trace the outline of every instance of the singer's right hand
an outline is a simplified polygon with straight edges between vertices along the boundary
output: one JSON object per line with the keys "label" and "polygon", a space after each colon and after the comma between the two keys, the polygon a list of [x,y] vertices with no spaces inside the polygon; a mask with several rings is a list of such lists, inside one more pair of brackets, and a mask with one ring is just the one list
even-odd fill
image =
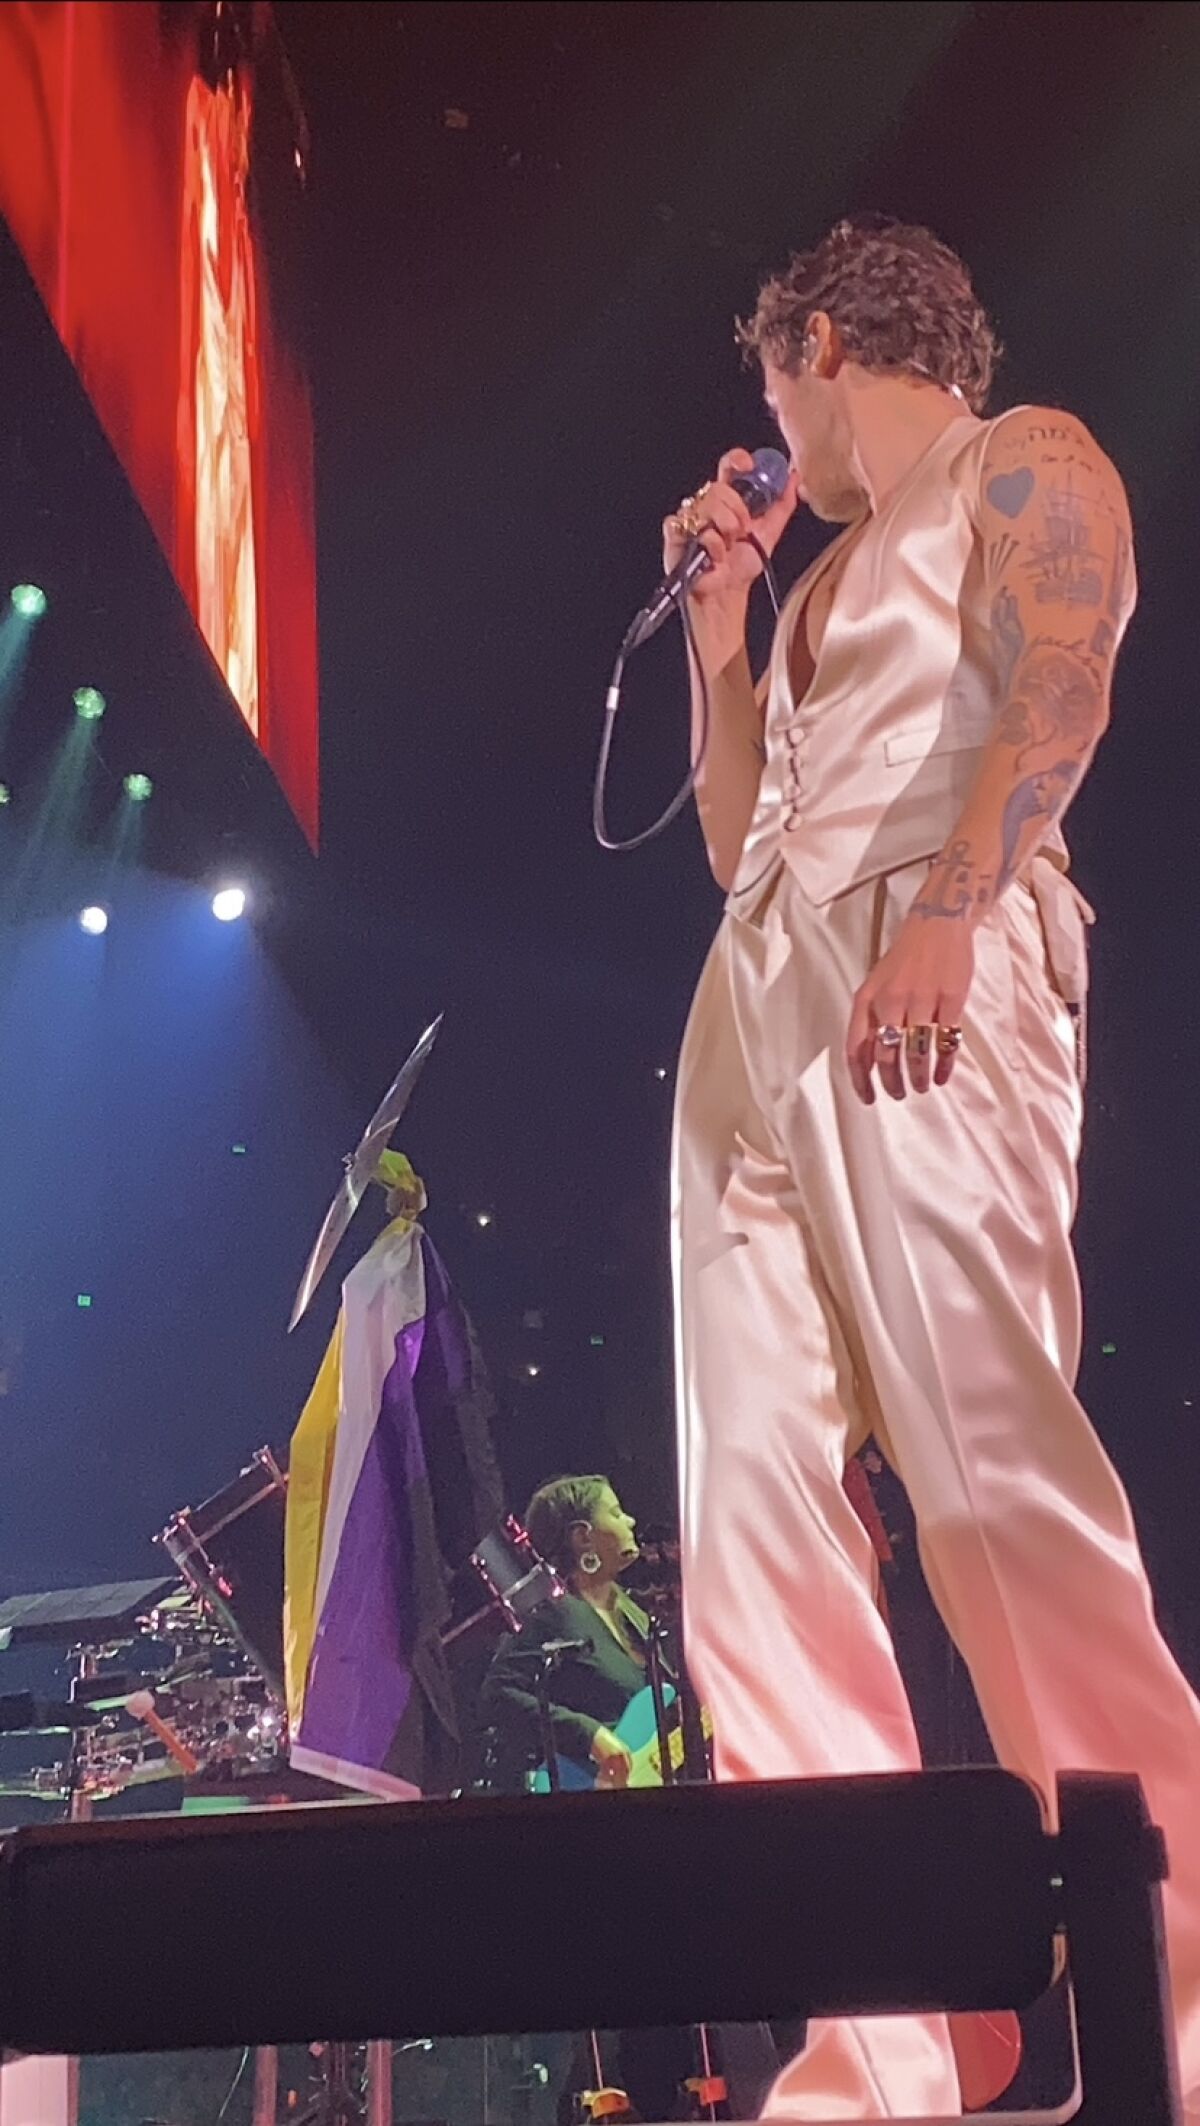
{"label": "singer's right hand", "polygon": [[[796,476],[791,474],[782,496],[754,521],[742,499],[728,483],[733,475],[754,470],[750,452],[734,448],[721,458],[715,480],[696,501],[696,515],[702,527],[700,539],[714,566],[695,581],[690,596],[698,603],[720,603],[721,599],[744,598],[762,571],[761,559],[746,537],[750,530],[768,555],[772,553],[798,504]],[[692,543],[673,512],[663,523],[663,573],[670,573],[683,559]]]}

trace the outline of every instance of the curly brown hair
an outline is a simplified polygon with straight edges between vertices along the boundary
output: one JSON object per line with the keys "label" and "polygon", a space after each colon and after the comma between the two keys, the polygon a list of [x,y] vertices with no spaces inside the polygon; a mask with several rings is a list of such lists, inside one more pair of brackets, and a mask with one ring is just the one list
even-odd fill
{"label": "curly brown hair", "polygon": [[825,311],[837,327],[847,356],[869,371],[913,374],[958,391],[974,413],[983,412],[1001,348],[993,327],[975,293],[966,264],[928,229],[882,218],[843,219],[814,248],[793,256],[787,269],[763,284],[753,317],[738,325],[738,338],[748,357],[757,357],[792,375],[800,370],[808,324],[815,313]]}

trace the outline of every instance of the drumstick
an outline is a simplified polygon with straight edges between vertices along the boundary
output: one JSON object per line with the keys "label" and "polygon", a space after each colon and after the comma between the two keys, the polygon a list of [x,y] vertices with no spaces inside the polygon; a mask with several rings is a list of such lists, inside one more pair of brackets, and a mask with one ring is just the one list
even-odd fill
{"label": "drumstick", "polygon": [[193,1776],[200,1768],[200,1761],[157,1713],[151,1692],[143,1690],[134,1694],[125,1701],[126,1711],[150,1729],[180,1766],[186,1776]]}

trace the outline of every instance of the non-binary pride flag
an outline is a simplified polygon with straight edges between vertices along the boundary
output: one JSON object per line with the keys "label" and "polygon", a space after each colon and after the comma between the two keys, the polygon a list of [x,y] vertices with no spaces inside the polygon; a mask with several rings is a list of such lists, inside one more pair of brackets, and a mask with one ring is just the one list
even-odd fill
{"label": "non-binary pride flag", "polygon": [[[338,1321],[291,1446],[285,1563],[285,1653],[292,1764],[299,1769],[382,1798],[414,1797],[429,1786],[442,1787],[457,1748],[457,1721],[440,1638],[448,1616],[447,1567],[439,1542],[427,1443],[458,1439],[462,1414],[479,1396],[478,1362],[468,1324],[435,1250],[418,1221],[426,1195],[407,1160],[388,1152],[378,1177],[389,1190],[389,1207],[402,1209],[344,1281]],[[465,1482],[468,1515],[484,1511],[478,1482]],[[491,1490],[494,1465],[484,1440],[483,1490]],[[480,1460],[466,1443],[464,1467]]]}

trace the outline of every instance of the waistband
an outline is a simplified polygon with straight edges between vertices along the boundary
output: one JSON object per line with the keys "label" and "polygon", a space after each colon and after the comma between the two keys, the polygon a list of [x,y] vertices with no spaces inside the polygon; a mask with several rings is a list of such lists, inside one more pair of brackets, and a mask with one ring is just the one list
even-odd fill
{"label": "waistband", "polygon": [[[1045,942],[1048,967],[1061,997],[1076,1015],[1082,1012],[1088,994],[1088,930],[1096,920],[1094,910],[1053,856],[1038,853],[1021,871],[1015,885],[1027,889],[1035,903]],[[759,927],[789,867],[782,852],[776,851],[754,884],[735,900],[731,895],[726,904],[726,917]],[[858,883],[848,891],[879,890],[885,873]]]}

